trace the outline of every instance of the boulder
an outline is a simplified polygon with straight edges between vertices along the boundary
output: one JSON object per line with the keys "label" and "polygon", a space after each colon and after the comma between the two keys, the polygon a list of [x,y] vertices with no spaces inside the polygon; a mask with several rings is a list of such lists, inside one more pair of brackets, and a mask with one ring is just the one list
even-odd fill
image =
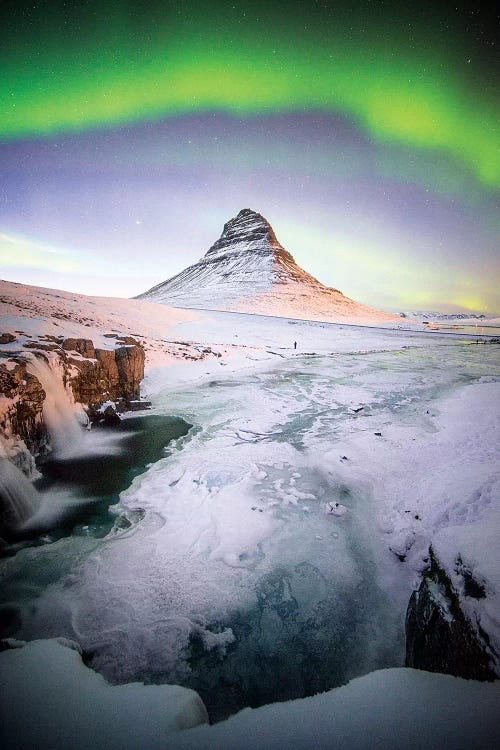
{"label": "boulder", "polygon": [[108,405],[102,414],[102,424],[105,426],[114,427],[120,424],[121,419],[113,406]]}
{"label": "boulder", "polygon": [[16,340],[16,336],[11,333],[1,333],[0,336],[0,345],[3,344],[7,344],[12,342]]}

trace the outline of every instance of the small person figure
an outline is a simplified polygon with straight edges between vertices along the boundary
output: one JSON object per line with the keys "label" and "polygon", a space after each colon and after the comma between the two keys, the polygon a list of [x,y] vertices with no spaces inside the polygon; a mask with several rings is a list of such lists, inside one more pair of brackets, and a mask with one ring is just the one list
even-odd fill
{"label": "small person figure", "polygon": [[298,342],[294,341],[294,350],[298,349],[297,348],[297,343]]}

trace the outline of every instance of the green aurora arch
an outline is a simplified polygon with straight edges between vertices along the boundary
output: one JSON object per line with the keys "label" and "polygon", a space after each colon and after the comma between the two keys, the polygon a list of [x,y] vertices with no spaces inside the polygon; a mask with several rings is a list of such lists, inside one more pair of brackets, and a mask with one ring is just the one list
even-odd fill
{"label": "green aurora arch", "polygon": [[350,27],[346,16],[328,25],[318,12],[305,20],[298,12],[285,23],[274,6],[266,10],[257,8],[251,17],[230,5],[186,4],[183,14],[165,13],[165,4],[153,3],[146,17],[131,14],[127,3],[115,2],[92,16],[90,3],[85,14],[64,16],[60,6],[46,16],[37,16],[37,23],[19,30],[14,13],[4,28],[6,43],[2,45],[0,92],[0,138],[7,141],[117,126],[195,112],[223,111],[243,117],[280,112],[324,111],[350,117],[376,140],[447,154],[470,170],[485,187],[498,187],[500,175],[499,107],[487,80],[482,88],[466,66],[460,46],[449,47],[426,27],[416,31],[411,46],[400,28],[388,25]]}

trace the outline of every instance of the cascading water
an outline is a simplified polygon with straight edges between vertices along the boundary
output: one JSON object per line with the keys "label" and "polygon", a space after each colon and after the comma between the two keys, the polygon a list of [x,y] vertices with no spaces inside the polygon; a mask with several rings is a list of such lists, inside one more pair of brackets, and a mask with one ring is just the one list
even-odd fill
{"label": "cascading water", "polygon": [[[64,387],[61,374],[42,358],[33,357],[27,367],[28,371],[37,378],[45,392],[46,396],[43,406],[43,420],[49,433],[54,454],[61,458],[73,455],[79,450],[83,439],[83,431],[78,419],[77,414]],[[0,442],[0,535],[9,538],[14,535],[40,510],[41,496],[27,477],[9,458],[9,453],[5,445]]]}
{"label": "cascading water", "polygon": [[73,405],[64,386],[62,378],[44,359],[34,357],[28,365],[28,371],[39,380],[46,394],[43,409],[43,419],[49,433],[54,453],[60,457],[74,454],[80,447],[83,439],[83,432]]}
{"label": "cascading water", "polygon": [[6,536],[11,532],[15,531],[37,511],[39,506],[39,494],[27,477],[7,458],[0,456],[0,533]]}

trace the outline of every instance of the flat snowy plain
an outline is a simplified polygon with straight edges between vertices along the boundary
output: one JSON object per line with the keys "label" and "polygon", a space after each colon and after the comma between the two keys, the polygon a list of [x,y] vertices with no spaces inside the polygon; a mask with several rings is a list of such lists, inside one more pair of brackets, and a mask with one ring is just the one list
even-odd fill
{"label": "flat snowy plain", "polygon": [[[93,667],[113,683],[145,681],[180,684],[198,690],[214,719],[221,719],[242,708],[322,692],[365,674],[369,676],[317,698],[243,713],[225,723],[170,736],[168,747],[443,747],[491,747],[499,740],[489,707],[499,704],[498,684],[486,685],[408,670],[368,673],[404,664],[404,616],[409,597],[427,560],[430,542],[452,572],[457,553],[486,587],[487,598],[462,602],[471,615],[478,616],[498,653],[500,649],[500,569],[498,540],[500,524],[500,364],[498,344],[477,345],[472,338],[413,330],[389,330],[230,313],[175,310],[168,322],[168,308],[135,301],[144,316],[151,309],[147,343],[150,359],[143,390],[158,414],[178,415],[194,426],[188,436],[169,446],[165,457],[136,478],[115,508],[117,525],[104,539],[82,531],[50,544],[26,548],[1,563],[0,580],[22,611],[21,640],[65,637],[79,643]],[[31,335],[52,332],[82,336],[81,324],[50,317],[39,308],[28,320]],[[174,358],[172,347],[199,353],[201,344],[221,354],[190,362]],[[141,333],[133,311],[122,308],[121,329]],[[19,330],[29,330],[23,313],[9,308],[10,321]],[[103,322],[84,328],[89,338],[104,334]],[[296,743],[291,740],[290,719],[301,716]],[[446,710],[452,718],[438,729],[437,722]],[[114,301],[106,300],[98,310],[111,309]],[[8,657],[15,671],[18,650]],[[425,745],[420,744],[419,726],[425,729]],[[374,700],[387,687],[386,702]],[[335,741],[335,722],[343,731]],[[370,732],[383,725],[373,742]],[[44,706],[42,689],[36,699]]]}

